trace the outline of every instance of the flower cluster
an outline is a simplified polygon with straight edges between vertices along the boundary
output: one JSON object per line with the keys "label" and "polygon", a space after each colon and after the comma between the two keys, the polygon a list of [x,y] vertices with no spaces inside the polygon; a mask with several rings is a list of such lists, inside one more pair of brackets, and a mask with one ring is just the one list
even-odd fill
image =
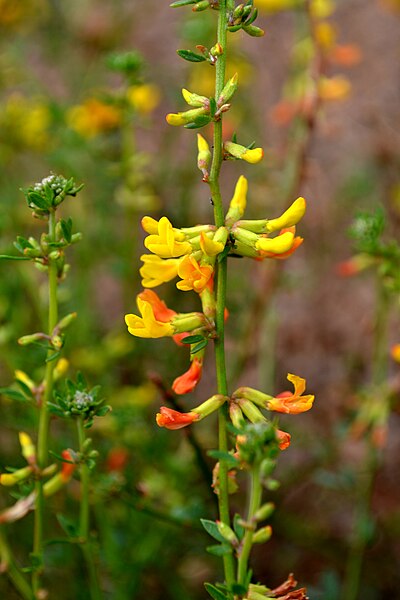
{"label": "flower cluster", "polygon": [[86,380],[82,374],[78,373],[76,383],[66,378],[63,390],[55,392],[54,396],[57,403],[49,403],[51,411],[58,416],[66,418],[73,417],[80,417],[85,423],[86,429],[92,425],[95,416],[104,416],[111,410],[110,406],[104,404],[104,399],[99,397],[100,385],[89,390]]}
{"label": "flower cluster", "polygon": [[[127,314],[125,319],[129,332],[136,337],[149,338],[172,337],[176,343],[190,345],[191,363],[189,370],[173,382],[172,389],[178,394],[185,394],[193,390],[201,378],[204,354],[208,341],[215,337],[215,299],[213,282],[218,255],[231,255],[262,260],[267,258],[286,259],[299,247],[303,240],[295,234],[297,224],[302,218],[306,209],[306,201],[301,196],[280,216],[272,219],[242,220],[246,207],[248,186],[245,176],[240,176],[226,214],[224,226],[204,225],[178,229],[164,216],[157,220],[149,216],[142,218],[142,226],[147,235],[143,243],[150,253],[140,256],[143,264],[140,270],[144,290],[136,296],[139,314]],[[314,396],[302,396],[305,386],[304,379],[289,374],[288,379],[295,385],[295,392],[274,398],[247,388],[242,388],[233,394],[232,399],[221,396],[214,396],[188,413],[180,413],[163,406],[157,417],[158,425],[171,429],[178,429],[197,421],[215,410],[225,401],[229,401],[232,420],[237,424],[239,415],[244,415],[253,422],[264,418],[258,407],[280,412],[297,413],[310,409]],[[167,306],[151,288],[178,278],[176,285],[181,291],[193,291],[198,294],[202,305],[202,312],[178,313]],[[208,176],[208,165],[210,150],[205,139],[198,134],[199,157],[198,164],[204,176]],[[289,435],[279,431],[281,449],[289,445]],[[228,146],[231,153],[236,150]]]}

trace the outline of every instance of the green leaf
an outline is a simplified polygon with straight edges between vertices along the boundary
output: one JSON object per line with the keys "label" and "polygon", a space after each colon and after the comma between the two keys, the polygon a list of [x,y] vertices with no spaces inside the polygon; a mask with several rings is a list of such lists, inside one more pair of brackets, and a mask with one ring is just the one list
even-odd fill
{"label": "green leaf", "polygon": [[72,219],[70,218],[66,221],[62,219],[60,222],[61,228],[65,241],[69,243],[71,242],[72,228]]}
{"label": "green leaf", "polygon": [[55,360],[60,356],[61,352],[62,351],[58,351],[46,358],[46,363],[51,362]]}
{"label": "green leaf", "polygon": [[202,62],[206,61],[206,57],[202,55],[189,50],[179,49],[181,50],[177,50],[177,54],[186,61],[198,63],[196,62]]}
{"label": "green leaf", "polygon": [[213,599],[214,600],[227,600],[227,595],[213,585],[209,583],[205,583],[204,585],[206,590]]}
{"label": "green leaf", "polygon": [[197,343],[191,347],[190,353],[193,354],[197,353],[198,352],[207,346],[208,342],[208,340],[204,338],[201,342]]}
{"label": "green leaf", "polygon": [[76,537],[80,534],[79,533],[78,525],[70,519],[60,513],[59,512],[56,516],[56,517],[61,527],[66,534],[70,537]]}
{"label": "green leaf", "polygon": [[233,527],[236,534],[239,540],[242,540],[244,536],[245,532],[245,528],[240,524],[241,519],[242,520],[241,516],[237,513],[236,513],[233,520]]}
{"label": "green leaf", "polygon": [[178,0],[170,4],[170,7],[175,8],[188,5],[195,4],[197,0]]}
{"label": "green leaf", "polygon": [[29,400],[28,399],[24,394],[19,391],[12,388],[0,388],[0,394],[1,394],[13,400],[17,400],[19,401],[26,402]]}
{"label": "green leaf", "polygon": [[240,584],[236,583],[233,583],[231,586],[230,590],[234,595],[243,596],[247,593],[248,586],[244,586]]}
{"label": "green leaf", "polygon": [[180,341],[184,344],[194,344],[202,341],[205,339],[203,335],[197,334],[199,335],[191,335],[184,338]]}
{"label": "green leaf", "polygon": [[31,260],[31,258],[26,256],[22,256],[4,255],[0,255],[0,259],[9,260]]}
{"label": "green leaf", "polygon": [[225,556],[232,553],[233,549],[231,545],[224,543],[226,544],[213,545],[206,548],[206,551],[211,554],[220,557]]}
{"label": "green leaf", "polygon": [[224,461],[229,469],[234,468],[238,466],[238,461],[233,455],[228,452],[217,450],[211,450],[207,452],[207,454],[218,461],[222,460],[223,461]]}
{"label": "green leaf", "polygon": [[200,519],[202,525],[209,535],[218,541],[223,543],[226,541],[223,536],[219,533],[218,528],[216,522],[210,520],[204,519]]}
{"label": "green leaf", "polygon": [[33,398],[33,394],[27,384],[22,381],[18,379],[16,379],[15,382],[21,389],[24,394],[30,398]]}
{"label": "green leaf", "polygon": [[[28,202],[30,206],[33,205],[42,210],[46,210],[51,207],[51,203],[52,197],[50,198],[43,198],[39,193],[35,192],[28,192]],[[45,187],[45,194],[47,190]]]}

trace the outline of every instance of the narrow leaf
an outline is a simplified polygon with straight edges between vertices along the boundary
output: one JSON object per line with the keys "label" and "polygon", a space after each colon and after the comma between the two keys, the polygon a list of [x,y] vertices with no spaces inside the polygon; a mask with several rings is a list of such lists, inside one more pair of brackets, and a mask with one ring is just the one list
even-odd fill
{"label": "narrow leaf", "polygon": [[201,335],[191,335],[182,339],[181,342],[184,344],[194,344],[203,341],[205,338]]}
{"label": "narrow leaf", "polygon": [[233,549],[231,545],[225,544],[219,544],[217,545],[213,545],[206,548],[206,551],[211,554],[220,557],[225,556],[232,553]]}
{"label": "narrow leaf", "polygon": [[197,343],[191,347],[191,354],[194,354],[198,352],[207,346],[208,342],[208,340],[207,339],[203,339],[201,342]]}
{"label": "narrow leaf", "polygon": [[205,588],[206,590],[213,599],[214,600],[227,600],[227,595],[213,585],[209,583],[205,583]]}
{"label": "narrow leaf", "polygon": [[206,57],[202,55],[189,50],[180,49],[176,51],[178,55],[185,60],[191,62],[202,62],[206,61]]}
{"label": "narrow leaf", "polygon": [[220,542],[225,542],[225,540],[221,534],[219,533],[218,528],[216,522],[210,520],[204,519],[200,519],[202,525],[209,535],[215,539]]}

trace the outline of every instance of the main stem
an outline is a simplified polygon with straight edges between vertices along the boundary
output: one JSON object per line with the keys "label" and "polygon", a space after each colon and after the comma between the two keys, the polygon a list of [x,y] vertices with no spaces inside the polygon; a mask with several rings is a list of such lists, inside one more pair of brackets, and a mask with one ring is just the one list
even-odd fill
{"label": "main stem", "polygon": [[[53,374],[55,366],[55,360],[50,360],[46,363],[45,380],[44,378],[45,390],[42,399],[40,410],[38,429],[38,449],[37,462],[39,470],[39,478],[36,483],[35,488],[36,495],[35,506],[33,553],[40,563],[39,568],[32,573],[32,585],[35,598],[40,589],[43,570],[43,543],[44,509],[43,483],[40,477],[40,473],[47,465],[48,449],[49,416],[48,403],[52,396],[53,384]],[[48,267],[48,334],[51,335],[58,321],[57,285],[58,281],[57,271],[57,267],[54,261],[50,259]],[[55,233],[56,221],[55,211],[50,211],[49,218],[48,232],[49,242],[55,241],[56,237]],[[54,350],[50,349],[47,355],[47,360],[53,354]]]}
{"label": "main stem", "polygon": [[[216,329],[215,350],[216,370],[218,393],[224,395],[228,395],[225,360],[224,329],[224,315],[226,300],[227,262],[226,257],[218,263],[217,272],[216,307]],[[224,225],[224,210],[219,182],[219,178],[223,156],[222,125],[222,120],[218,119],[214,124],[213,144],[214,148],[209,180],[210,189],[214,208],[215,225],[219,227]],[[230,0],[220,0],[219,7],[217,40],[224,52],[218,58],[216,66],[216,75],[215,98],[219,98],[225,83],[226,54],[227,46],[227,12],[230,5]],[[228,485],[228,469],[225,461],[220,459],[219,484],[219,493],[218,498],[220,519],[223,523],[230,524]],[[219,411],[219,450],[224,452],[228,451],[227,426],[227,410],[225,404]],[[231,585],[235,580],[235,569],[233,555],[223,556],[225,578],[227,585]]]}
{"label": "main stem", "polygon": [[31,588],[20,571],[13,556],[4,533],[0,527],[0,556],[2,564],[6,571],[8,576],[23,600],[32,600],[32,595]]}
{"label": "main stem", "polygon": [[[89,518],[90,508],[89,500],[90,486],[90,471],[86,462],[82,462],[80,467],[81,489],[79,532],[80,541],[89,574],[90,582],[90,591],[92,600],[101,600],[102,596],[101,594],[93,552],[90,538],[89,527],[90,522]],[[85,432],[83,418],[79,417],[77,421],[79,448],[82,457],[85,451],[84,445],[86,437]]]}
{"label": "main stem", "polygon": [[249,505],[247,520],[248,526],[243,540],[238,562],[238,574],[237,579],[238,583],[244,585],[246,581],[248,566],[248,561],[252,546],[253,532],[253,524],[254,516],[261,504],[262,492],[260,477],[260,472],[259,465],[255,465],[251,472],[251,487]]}

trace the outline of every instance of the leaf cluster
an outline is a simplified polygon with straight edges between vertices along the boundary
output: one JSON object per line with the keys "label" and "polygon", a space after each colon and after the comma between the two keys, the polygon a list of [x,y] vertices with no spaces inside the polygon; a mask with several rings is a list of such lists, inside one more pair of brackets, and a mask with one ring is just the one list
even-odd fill
{"label": "leaf cluster", "polygon": [[104,404],[104,399],[99,396],[100,386],[96,386],[91,389],[88,386],[86,380],[82,374],[78,373],[76,382],[66,378],[62,391],[54,391],[54,398],[57,403],[49,403],[50,411],[58,416],[66,418],[75,418],[79,417],[83,419],[85,428],[91,427],[95,417],[100,417],[104,416],[111,410],[110,406]]}

